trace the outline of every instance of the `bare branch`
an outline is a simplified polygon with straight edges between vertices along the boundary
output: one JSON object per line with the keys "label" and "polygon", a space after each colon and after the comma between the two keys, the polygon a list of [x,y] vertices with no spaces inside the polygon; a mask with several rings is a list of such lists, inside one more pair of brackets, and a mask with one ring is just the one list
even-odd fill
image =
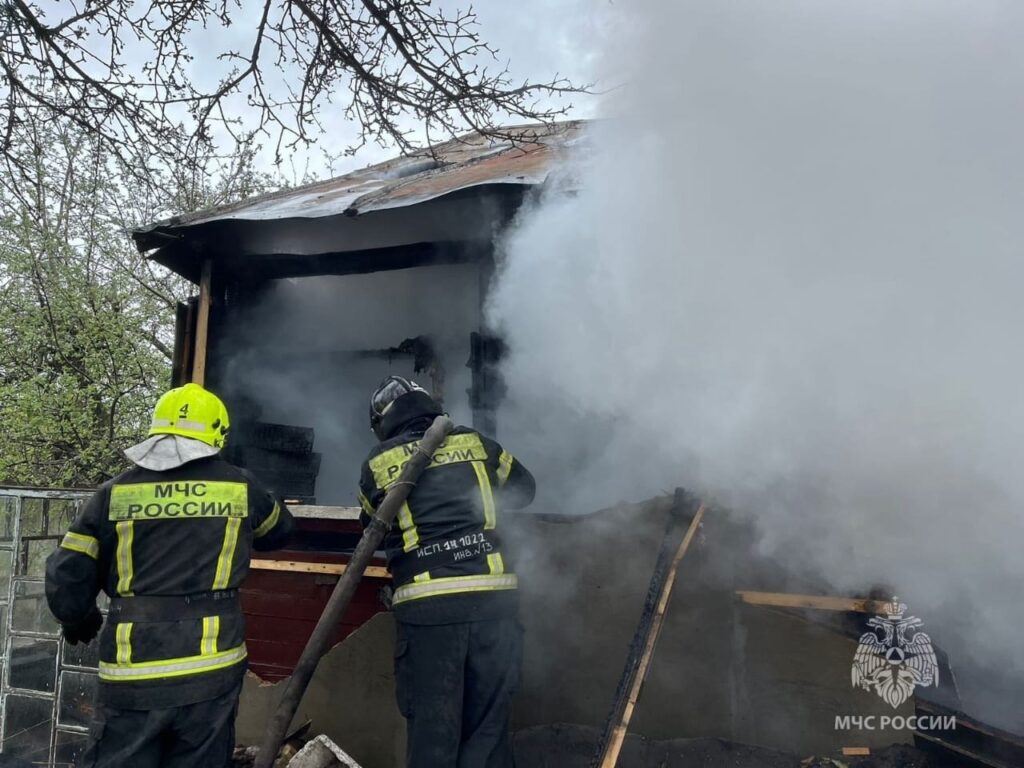
{"label": "bare branch", "polygon": [[[588,90],[558,76],[541,82],[515,81],[492,47],[481,37],[475,12],[441,10],[427,0],[147,0],[93,0],[81,6],[66,0],[43,4],[33,0],[0,0],[0,153],[8,155],[27,114],[62,121],[87,130],[143,182],[154,164],[172,165],[209,151],[219,130],[242,142],[258,134],[270,139],[280,155],[286,148],[311,145],[322,136],[322,118],[337,108],[357,125],[348,152],[371,141],[410,150],[417,146],[412,130],[439,139],[470,131],[506,139],[499,126],[507,121],[548,123],[566,114],[568,96]],[[235,29],[248,24],[252,31],[245,53],[231,47]],[[202,77],[195,77],[193,38],[203,34]]]}

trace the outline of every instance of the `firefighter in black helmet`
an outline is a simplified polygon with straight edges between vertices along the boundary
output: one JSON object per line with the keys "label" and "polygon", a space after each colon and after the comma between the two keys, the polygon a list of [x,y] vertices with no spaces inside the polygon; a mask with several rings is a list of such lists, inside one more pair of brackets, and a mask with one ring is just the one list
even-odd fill
{"label": "firefighter in black helmet", "polygon": [[[536,487],[532,475],[496,442],[466,427],[456,427],[437,451],[398,514],[397,523],[383,541],[394,583],[393,609],[397,630],[395,664],[397,704],[407,720],[407,768],[509,768],[513,763],[509,731],[510,701],[518,683],[522,651],[522,631],[518,619],[517,580],[499,538],[501,509],[527,506],[533,499]],[[380,441],[363,464],[359,493],[366,523],[441,408],[425,390],[405,378],[390,376],[373,393],[370,410],[371,427]]]}
{"label": "firefighter in black helmet", "polygon": [[227,463],[219,454],[228,433],[228,412],[218,397],[198,385],[188,384],[165,393],[155,408],[149,439],[125,451],[136,466],[103,485],[86,503],[46,566],[46,597],[68,643],[91,642],[104,623],[95,601],[101,589],[110,596],[110,607],[99,643],[99,685],[89,744],[80,765],[95,768],[226,768],[234,746],[234,721],[246,663],[245,628],[237,591],[248,570],[250,550],[283,547],[294,523],[288,509],[248,473]]}

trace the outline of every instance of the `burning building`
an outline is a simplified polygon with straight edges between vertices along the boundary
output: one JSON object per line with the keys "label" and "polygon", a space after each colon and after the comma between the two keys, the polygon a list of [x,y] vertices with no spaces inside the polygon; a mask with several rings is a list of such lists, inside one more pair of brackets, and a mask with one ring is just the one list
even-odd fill
{"label": "burning building", "polygon": [[[581,123],[515,128],[516,142],[467,137],[342,177],[152,224],[132,234],[140,251],[199,286],[199,296],[178,308],[173,382],[200,381],[224,397],[232,414],[231,459],[252,469],[292,504],[300,525],[289,550],[255,561],[243,594],[251,669],[239,722],[239,739],[257,743],[267,718],[296,661],[360,534],[355,498],[358,466],[374,440],[367,426],[366,397],[383,374],[396,373],[416,378],[442,400],[454,419],[501,438],[503,427],[502,343],[485,323],[484,302],[499,261],[494,245],[528,198],[584,135]],[[850,684],[851,667],[864,632],[864,618],[881,604],[851,597],[822,597],[822,584],[796,577],[777,563],[750,557],[752,533],[724,512],[708,515],[701,539],[680,567],[680,583],[654,656],[623,760],[623,765],[681,765],[683,760],[743,759],[750,765],[795,765],[792,755],[878,752],[894,742],[891,732],[837,729],[836,716],[961,718],[955,736],[910,728],[895,740],[931,746],[940,756],[932,765],[1024,765],[1024,741],[962,717],[950,660],[937,648],[937,683],[893,705]],[[527,765],[585,765],[609,710],[671,514],[667,498],[580,516],[542,509],[508,517],[510,543],[517,551],[528,645],[515,719]],[[368,766],[399,764],[403,733],[391,682],[392,631],[385,607],[389,575],[380,561],[370,569],[298,714]],[[8,544],[0,544],[16,568],[8,590],[5,723],[24,724],[26,702],[58,722],[48,742],[51,766],[83,732],[81,707],[92,662],[68,655],[51,624],[27,623],[24,606],[41,575],[25,553],[33,541],[21,519],[24,500],[8,505]],[[59,533],[56,520],[41,529],[51,547]]]}
{"label": "burning building", "polygon": [[[327,181],[153,224],[134,232],[135,243],[155,260],[201,286],[200,297],[179,308],[174,381],[201,380],[225,397],[233,414],[232,458],[258,472],[285,497],[299,502],[300,535],[279,560],[259,562],[246,591],[252,669],[269,682],[287,676],[356,537],[355,471],[373,440],[366,426],[366,394],[386,372],[416,377],[430,388],[456,420],[501,437],[504,389],[499,367],[504,345],[485,323],[484,305],[499,259],[495,246],[523,204],[585,137],[582,123],[514,128],[515,142],[471,136]],[[682,573],[686,583],[651,673],[636,729],[651,738],[712,737],[800,752],[882,747],[892,735],[836,731],[833,717],[847,710],[886,715],[886,705],[849,686],[850,664],[863,630],[864,600],[803,598],[793,592],[821,593],[823,584],[798,580],[773,563],[748,559],[750,533],[728,521],[705,524],[706,545],[690,557]],[[516,725],[541,728],[559,722],[602,724],[664,528],[665,504],[654,503],[587,516],[529,513],[512,522],[524,578],[524,618],[530,638]],[[388,684],[390,635],[379,594],[388,576],[377,564],[337,636],[364,628],[343,647],[344,671],[329,661],[322,675],[341,675],[354,695],[339,705],[328,682],[315,687],[304,714],[369,764],[382,764],[399,751],[401,729]],[[899,705],[899,714],[956,712],[958,701],[954,680],[939,650],[941,685]],[[274,690],[254,686],[246,698],[250,724],[259,724]],[[627,527],[636,533],[630,546],[618,540]],[[966,726],[977,742],[995,737]],[[907,733],[903,741],[927,740],[928,734]],[[570,555],[567,540],[585,544]]]}
{"label": "burning building", "polygon": [[[457,420],[493,435],[499,418],[502,386],[497,370],[502,345],[484,326],[483,303],[495,266],[494,237],[507,226],[531,188],[543,183],[555,160],[581,136],[579,123],[513,129],[518,141],[495,142],[472,136],[439,146],[427,155],[401,158],[323,182],[153,224],[133,232],[137,246],[161,264],[200,285],[200,296],[178,309],[173,381],[201,381],[224,398],[232,415],[231,460],[257,472],[282,497],[297,504],[301,530],[289,556],[309,564],[267,564],[253,576],[250,595],[251,661],[256,672],[277,680],[297,658],[328,589],[314,578],[354,545],[359,532],[354,506],[358,467],[373,442],[366,415],[368,394],[383,375],[394,373],[421,380]],[[339,638],[377,611],[376,584],[363,584],[359,610]],[[297,593],[310,596],[309,604],[293,601]]]}

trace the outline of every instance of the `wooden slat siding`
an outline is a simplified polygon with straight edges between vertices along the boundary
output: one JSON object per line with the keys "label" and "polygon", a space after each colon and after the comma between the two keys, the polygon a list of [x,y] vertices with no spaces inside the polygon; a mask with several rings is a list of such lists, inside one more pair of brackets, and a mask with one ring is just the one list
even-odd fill
{"label": "wooden slat siding", "polygon": [[[252,568],[242,587],[242,604],[247,622],[247,643],[250,669],[266,681],[277,681],[290,675],[330,595],[337,578],[333,575]],[[384,608],[380,603],[379,590],[391,580],[368,575],[359,586],[353,602],[338,628],[337,641],[341,641]],[[362,529],[357,519],[298,518],[295,524],[305,543],[316,542],[316,534],[347,534],[355,546]],[[346,564],[350,558],[345,552],[286,549],[270,552],[256,552],[256,558],[284,563],[292,561],[300,563]],[[385,566],[382,560],[373,564],[377,567]]]}
{"label": "wooden slat siding", "polygon": [[[249,590],[242,593],[242,605],[248,621],[254,628],[250,634],[275,638],[273,623],[279,621],[283,632],[293,622],[305,623],[314,622],[318,619],[325,601],[306,598],[292,600],[290,605],[286,604],[290,595],[271,595],[263,591],[253,591]],[[378,612],[379,597],[376,589],[370,588],[359,595],[361,602],[354,603],[342,621],[358,625],[366,621]]]}
{"label": "wooden slat siding", "polygon": [[[249,634],[256,640],[269,643],[279,643],[293,647],[301,651],[311,632],[313,622],[301,619],[279,619],[255,616],[251,618]],[[358,628],[375,615],[377,611],[367,611],[351,620],[345,619],[339,627],[346,626],[350,631]],[[339,630],[338,635],[340,639],[349,633]]]}
{"label": "wooden slat siding", "polygon": [[[274,682],[290,675],[332,591],[335,577],[315,574],[252,569],[241,589],[242,608],[246,616],[250,670],[265,680]],[[391,580],[367,576],[360,584],[349,610],[338,628],[335,641],[341,641],[384,608],[379,599],[379,589]],[[348,558],[333,553],[291,552],[274,553],[276,559],[296,559],[300,556],[311,561],[342,562]]]}

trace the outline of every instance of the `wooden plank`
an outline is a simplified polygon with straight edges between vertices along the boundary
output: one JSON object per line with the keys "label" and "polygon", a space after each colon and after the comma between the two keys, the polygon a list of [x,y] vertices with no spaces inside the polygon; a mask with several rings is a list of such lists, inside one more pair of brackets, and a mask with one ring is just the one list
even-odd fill
{"label": "wooden plank", "polygon": [[673,555],[672,546],[678,531],[684,523],[684,507],[691,504],[691,498],[681,489],[677,489],[670,520],[652,576],[643,611],[617,691],[610,716],[596,754],[591,764],[593,768],[612,768],[616,766],[643,686],[663,623],[681,560],[685,556],[700,525],[706,506],[699,504]]}
{"label": "wooden plank", "polygon": [[175,339],[175,353],[178,357],[177,366],[179,370],[177,378],[172,378],[172,386],[177,387],[191,381],[194,358],[194,341],[198,307],[198,297],[190,297],[184,304],[184,321],[182,327],[182,336]]}
{"label": "wooden plank", "polygon": [[205,382],[207,347],[211,298],[212,270],[212,263],[211,259],[205,259],[203,266],[200,287],[199,303],[194,344],[194,353],[192,373],[192,382],[202,386]]}
{"label": "wooden plank", "polygon": [[[255,569],[283,571],[301,573],[315,573],[341,576],[348,569],[348,564],[303,562],[297,561],[286,561],[259,559],[250,560],[250,567]],[[367,566],[363,575],[371,577],[390,579],[391,575],[386,567],[376,566]]]}
{"label": "wooden plank", "polygon": [[884,614],[888,602],[861,598],[854,598],[777,593],[740,590],[736,592],[737,597],[744,602],[752,605],[791,608],[813,609],[846,612],[854,612],[870,614]]}
{"label": "wooden plank", "polygon": [[358,507],[328,506],[316,505],[289,505],[289,509],[294,517],[309,519],[354,520],[358,520],[362,509]]}

